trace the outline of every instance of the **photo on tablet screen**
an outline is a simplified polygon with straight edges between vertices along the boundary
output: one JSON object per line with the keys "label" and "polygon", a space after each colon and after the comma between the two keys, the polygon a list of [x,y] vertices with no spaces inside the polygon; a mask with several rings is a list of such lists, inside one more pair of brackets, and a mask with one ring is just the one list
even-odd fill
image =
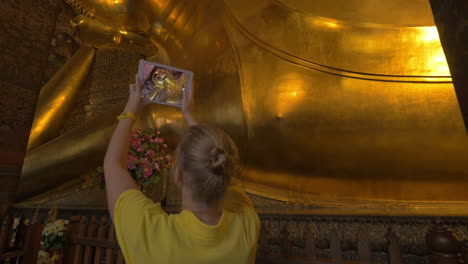
{"label": "photo on tablet screen", "polygon": [[143,83],[142,96],[143,99],[151,102],[173,105],[181,107],[182,102],[182,92],[191,84],[193,73],[189,71],[176,68],[164,65],[141,60],[139,67],[139,76]]}

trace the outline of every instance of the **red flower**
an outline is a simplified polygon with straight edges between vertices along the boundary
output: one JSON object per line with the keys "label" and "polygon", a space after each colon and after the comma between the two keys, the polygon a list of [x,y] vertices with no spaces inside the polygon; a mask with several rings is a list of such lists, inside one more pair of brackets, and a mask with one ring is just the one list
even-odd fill
{"label": "red flower", "polygon": [[147,178],[152,175],[153,171],[153,170],[149,164],[146,163],[142,165],[142,176],[143,178]]}
{"label": "red flower", "polygon": [[138,161],[138,158],[132,155],[129,155],[127,161],[128,169],[134,169],[136,168],[136,164],[134,162]]}
{"label": "red flower", "polygon": [[157,171],[160,171],[160,167],[158,163],[156,162],[155,161],[154,166]]}
{"label": "red flower", "polygon": [[146,156],[148,156],[149,158],[153,158],[156,154],[153,150],[149,149],[148,151],[147,149]]}
{"label": "red flower", "polygon": [[172,157],[169,153],[168,155],[167,153],[166,158],[169,164],[171,164],[173,160],[172,161]]}
{"label": "red flower", "polygon": [[131,141],[131,147],[134,149],[136,149],[140,147],[141,146],[141,142],[139,138],[132,138]]}

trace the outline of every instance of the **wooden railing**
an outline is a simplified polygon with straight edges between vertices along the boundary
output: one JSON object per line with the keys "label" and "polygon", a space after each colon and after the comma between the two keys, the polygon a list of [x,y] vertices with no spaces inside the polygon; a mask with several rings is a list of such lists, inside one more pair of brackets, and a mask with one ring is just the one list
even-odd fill
{"label": "wooden railing", "polygon": [[108,217],[101,217],[99,218],[95,216],[90,217],[82,216],[75,216],[70,219],[69,243],[65,252],[65,264],[99,264],[103,263],[108,264],[124,264],[124,259],[122,253],[117,242],[113,223],[112,223]]}
{"label": "wooden railing", "polygon": [[[89,217],[84,216],[80,217],[72,217],[70,225],[69,240],[70,242],[67,248],[65,264],[96,264],[104,263],[108,264],[115,263],[124,263],[123,257],[115,237],[114,227],[107,217],[98,218],[95,216]],[[281,249],[279,254],[263,255],[259,254],[257,257],[257,263],[308,263],[312,264],[331,263],[348,263],[371,264],[371,253],[369,243],[369,233],[364,230],[358,233],[358,246],[360,258],[360,262],[345,262],[342,257],[338,232],[336,230],[332,232],[331,241],[331,246],[332,258],[327,260],[325,259],[318,259],[315,253],[315,242],[312,234],[307,234],[305,256],[293,256],[292,251],[292,246],[288,238],[289,234],[286,228],[282,233]],[[390,264],[398,264],[402,263],[401,252],[397,237],[390,231],[388,235],[389,247],[389,255],[392,254]],[[266,227],[262,226],[262,230],[260,239],[260,243],[268,243]]]}
{"label": "wooden railing", "polygon": [[[83,217],[72,217],[70,225],[69,240],[70,242],[65,253],[65,264],[75,264],[82,263],[86,264],[115,263],[124,263],[123,257],[115,237],[114,227],[107,217],[98,218],[94,216],[90,217],[81,216]],[[364,230],[358,233],[358,246],[360,258],[360,262],[348,262],[344,261],[341,252],[339,236],[336,230],[332,232],[331,241],[331,245],[332,259],[318,259],[315,253],[315,242],[312,234],[307,234],[305,256],[293,256],[292,251],[292,246],[288,238],[289,234],[286,228],[282,233],[281,249],[279,254],[270,254],[266,255],[258,254],[256,263],[307,263],[311,264],[332,263],[348,263],[371,264],[371,253],[369,243],[369,233]],[[397,237],[391,232],[389,232],[387,238],[389,242],[389,255],[391,255],[391,260],[390,264],[402,264],[401,252]],[[269,243],[267,236],[268,232],[263,225],[260,239],[260,243]]]}
{"label": "wooden railing", "polygon": [[[358,232],[357,237],[358,244],[357,246],[359,257],[359,261],[345,261],[342,254],[341,243],[338,232],[336,229],[331,232],[330,245],[331,259],[321,259],[317,257],[317,253],[316,242],[313,234],[309,231],[304,235],[305,239],[304,256],[293,256],[292,244],[289,238],[290,234],[285,226],[281,233],[279,253],[273,254],[258,254],[256,263],[269,263],[320,264],[330,263],[339,264],[351,263],[360,264],[369,264],[374,263],[371,259],[371,252],[369,244],[369,232],[363,229]],[[402,260],[401,250],[398,239],[394,233],[389,231],[386,236],[388,243],[388,248],[389,264],[399,264],[403,263]],[[268,231],[262,223],[262,226],[259,242],[259,248],[270,242],[268,238]]]}
{"label": "wooden railing", "polygon": [[[330,259],[319,258],[317,252],[316,241],[313,234],[310,230],[304,235],[303,254],[296,255],[290,239],[291,235],[286,227],[282,230],[279,240],[272,241],[270,231],[262,223],[256,262],[261,264],[265,263],[322,264],[328,263],[343,264],[366,264],[377,263],[372,261],[372,253],[370,247],[368,230],[362,229],[356,234],[357,248],[359,259],[355,261],[349,261],[344,259],[342,252],[339,230],[332,230],[330,237]],[[64,264],[125,264],[121,251],[117,242],[114,227],[108,216],[71,216],[68,235],[68,243],[64,251]],[[9,245],[8,241],[11,239],[13,222],[13,217],[9,216],[4,219],[0,232],[0,263],[36,263],[43,225],[36,216],[30,225],[26,225],[24,217],[21,217],[14,245]],[[426,236],[427,244],[432,252],[430,264],[451,264],[468,263],[468,242],[461,242],[445,227],[440,223],[435,223]],[[388,264],[399,264],[403,263],[399,239],[390,229],[385,236],[387,243]],[[273,253],[260,250],[271,244],[279,245]]]}
{"label": "wooden railing", "polygon": [[[40,245],[41,235],[43,227],[37,217],[34,217],[32,222],[27,226],[25,217],[20,217],[18,226],[15,234],[13,231],[14,216],[8,215],[3,219],[0,234],[0,263],[36,263],[37,255]],[[14,241],[13,246],[9,243],[12,239],[13,236]]]}

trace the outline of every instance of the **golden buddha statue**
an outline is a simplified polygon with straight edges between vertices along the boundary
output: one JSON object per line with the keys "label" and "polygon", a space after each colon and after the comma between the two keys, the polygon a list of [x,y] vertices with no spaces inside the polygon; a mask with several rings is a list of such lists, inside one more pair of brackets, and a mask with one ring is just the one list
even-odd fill
{"label": "golden buddha statue", "polygon": [[[91,67],[94,49],[118,48],[132,51],[154,61],[193,71],[195,78],[195,114],[201,121],[220,126],[233,136],[240,148],[244,169],[237,180],[252,194],[305,205],[314,205],[308,212],[330,214],[468,214],[460,210],[468,199],[468,140],[445,58],[427,0],[410,1],[394,0],[379,1],[365,0],[304,1],[296,0],[151,0],[67,0],[81,15],[73,20],[82,42],[94,48],[84,46],[46,86],[41,93],[19,191],[23,198],[50,188],[54,183],[75,178],[96,168],[102,161],[104,150],[121,106],[117,106],[101,116],[57,138],[60,125],[66,117],[62,114],[72,101],[63,99],[72,97],[83,83]],[[179,108],[161,105],[149,105],[137,126],[146,128],[155,127],[171,135],[174,145],[184,126]]]}

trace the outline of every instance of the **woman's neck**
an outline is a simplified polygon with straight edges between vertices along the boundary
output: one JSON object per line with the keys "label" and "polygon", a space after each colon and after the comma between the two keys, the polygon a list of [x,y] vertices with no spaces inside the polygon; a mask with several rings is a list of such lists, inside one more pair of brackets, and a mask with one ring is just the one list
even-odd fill
{"label": "woman's neck", "polygon": [[193,212],[198,219],[204,223],[208,225],[217,225],[222,215],[222,206],[219,205],[211,206],[193,200],[191,194],[183,191],[182,194],[182,208],[189,211]]}

